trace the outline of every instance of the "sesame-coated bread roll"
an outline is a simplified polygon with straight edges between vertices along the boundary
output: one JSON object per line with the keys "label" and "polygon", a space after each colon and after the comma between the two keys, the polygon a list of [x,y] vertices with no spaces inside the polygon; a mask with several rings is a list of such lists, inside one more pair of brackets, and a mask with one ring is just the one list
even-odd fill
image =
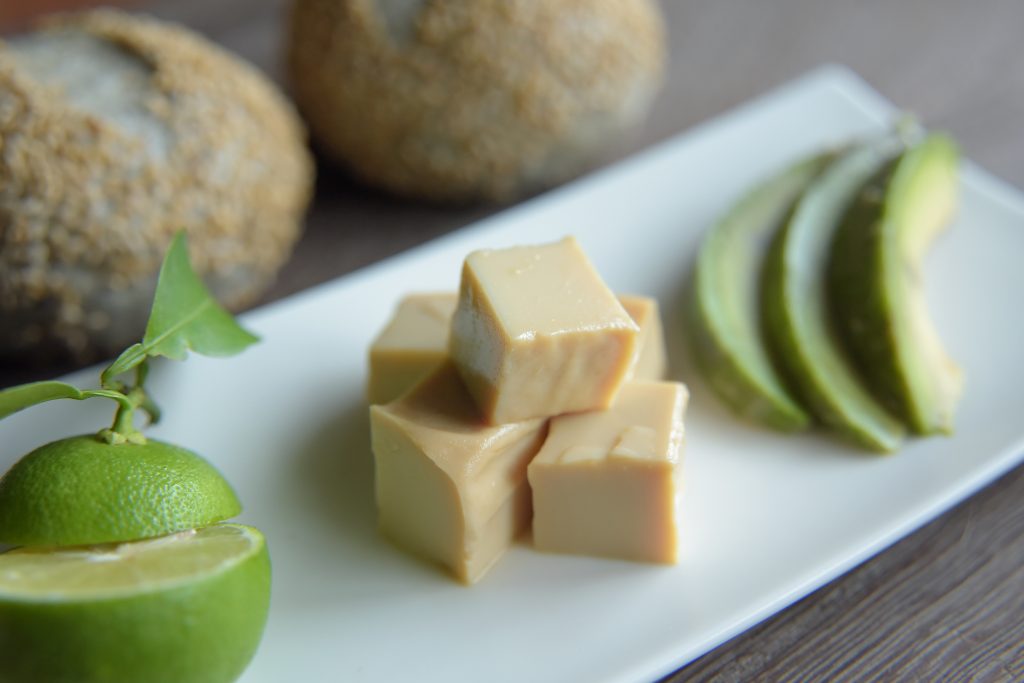
{"label": "sesame-coated bread roll", "polygon": [[292,250],[311,191],[312,167],[300,121],[273,85],[253,68],[191,32],[173,25],[110,10],[51,18],[37,32],[0,42],[0,358],[69,356],[80,361],[111,354],[141,336],[162,256],[175,231],[186,229],[194,265],[223,303],[235,309],[251,302],[263,291]]}
{"label": "sesame-coated bread roll", "polygon": [[663,23],[656,1],[646,0],[294,0],[287,61],[297,102],[322,146],[366,180],[402,194],[437,200],[507,200],[567,179],[585,168],[603,146],[644,116],[660,82],[665,54]]}

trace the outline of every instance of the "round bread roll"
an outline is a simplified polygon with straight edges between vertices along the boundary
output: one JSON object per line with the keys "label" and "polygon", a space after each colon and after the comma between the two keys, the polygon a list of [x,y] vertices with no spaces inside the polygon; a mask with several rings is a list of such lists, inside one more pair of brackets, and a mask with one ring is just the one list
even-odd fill
{"label": "round bread roll", "polygon": [[0,358],[68,358],[81,362],[112,354],[141,337],[163,254],[175,231],[187,230],[194,267],[222,303],[234,309],[247,305],[262,292],[291,253],[310,194],[313,169],[301,121],[273,85],[256,70],[197,35],[178,26],[107,10],[53,18],[33,33],[0,42]]}
{"label": "round bread roll", "polygon": [[644,116],[660,83],[665,55],[663,22],[656,2],[647,0],[295,0],[291,18],[288,63],[296,100],[322,147],[368,181],[397,193],[435,200],[507,200],[565,180],[588,166],[602,147]]}

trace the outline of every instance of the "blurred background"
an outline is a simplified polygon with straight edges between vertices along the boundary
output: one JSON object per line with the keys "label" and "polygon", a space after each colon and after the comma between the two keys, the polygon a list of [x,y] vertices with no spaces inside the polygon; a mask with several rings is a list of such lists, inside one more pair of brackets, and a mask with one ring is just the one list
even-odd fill
{"label": "blurred background", "polygon": [[[768,90],[826,61],[848,65],[895,103],[920,116],[928,126],[951,130],[968,157],[1017,186],[1024,186],[1024,50],[1019,49],[1024,7],[1020,0],[921,0],[848,2],[844,0],[676,0],[659,4],[664,15],[669,55],[662,86],[644,123],[618,138],[596,163],[605,164],[654,144]],[[355,180],[339,165],[319,157],[317,187],[303,234],[292,258],[260,302],[271,301],[332,278],[472,222],[503,208],[501,202],[442,205],[396,197]],[[114,4],[182,23],[250,61],[287,89],[283,53],[285,0],[159,0],[151,2],[127,1]],[[37,15],[56,10],[77,9],[98,4],[84,0],[3,0],[0,4],[0,33],[9,35],[25,29]]]}

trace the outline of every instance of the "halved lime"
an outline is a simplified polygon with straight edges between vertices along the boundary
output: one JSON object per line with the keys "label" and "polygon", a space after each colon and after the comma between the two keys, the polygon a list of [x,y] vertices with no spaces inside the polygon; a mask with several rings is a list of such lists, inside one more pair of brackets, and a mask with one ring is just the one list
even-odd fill
{"label": "halved lime", "polygon": [[46,444],[21,459],[0,480],[0,542],[14,545],[75,546],[138,540],[201,527],[234,517],[242,510],[236,495],[221,474],[205,460],[190,451],[152,439],[142,445],[130,443],[111,445],[92,435],[73,437]]}
{"label": "halved lime", "polygon": [[258,529],[232,524],[223,524],[155,539],[116,545],[53,549],[16,549],[0,556],[0,681],[15,683],[116,683],[229,683],[242,673],[259,644],[267,616],[270,591],[270,564],[265,542]]}

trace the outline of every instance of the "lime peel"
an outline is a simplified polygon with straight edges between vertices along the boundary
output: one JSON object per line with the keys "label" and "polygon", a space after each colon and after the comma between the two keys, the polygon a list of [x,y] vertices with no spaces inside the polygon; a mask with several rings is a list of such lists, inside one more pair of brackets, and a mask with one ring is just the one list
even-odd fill
{"label": "lime peel", "polygon": [[111,445],[92,435],[73,437],[46,444],[21,459],[0,480],[0,542],[13,545],[78,546],[139,540],[210,525],[236,516],[242,509],[237,497],[225,478],[205,460],[188,450],[152,439],[143,445],[130,443]]}

